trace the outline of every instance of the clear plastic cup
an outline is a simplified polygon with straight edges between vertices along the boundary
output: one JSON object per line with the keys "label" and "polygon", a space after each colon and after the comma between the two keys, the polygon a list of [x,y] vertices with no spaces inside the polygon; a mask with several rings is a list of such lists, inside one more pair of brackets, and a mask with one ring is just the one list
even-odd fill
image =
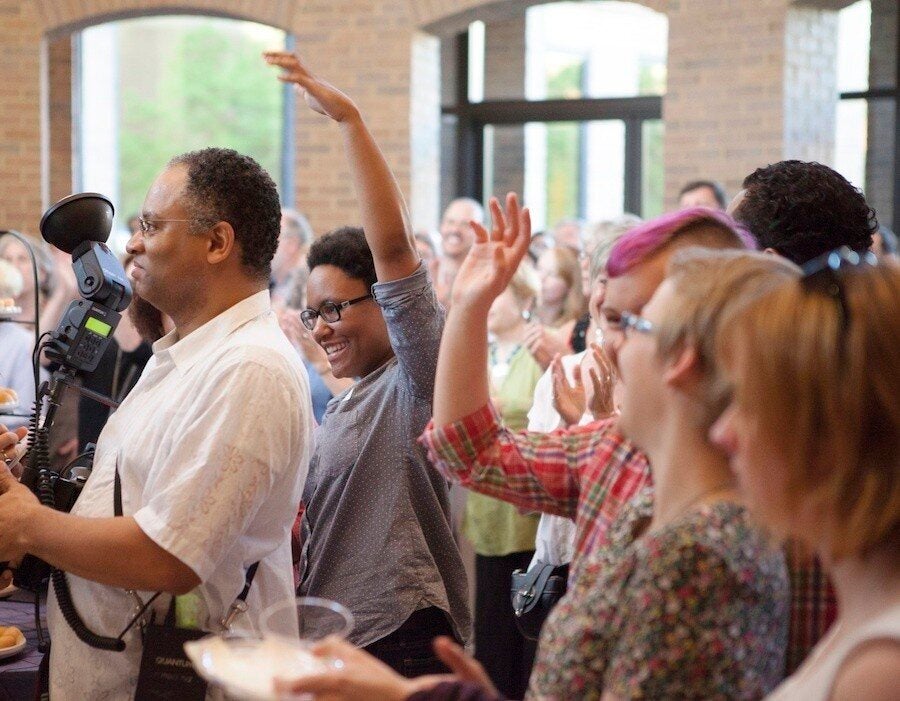
{"label": "clear plastic cup", "polygon": [[345,639],[353,629],[354,619],[349,610],[339,603],[326,599],[314,597],[299,597],[274,604],[263,611],[261,615],[260,626],[264,635],[288,636],[289,622],[292,618],[297,621],[301,641],[312,643],[334,634]]}
{"label": "clear plastic cup", "polygon": [[[273,689],[274,679],[291,679],[312,671],[316,665],[339,665],[339,660],[312,658],[308,647],[331,634],[346,638],[353,629],[354,622],[352,614],[342,605],[326,599],[311,597],[298,597],[284,600],[265,608],[260,615],[259,624],[260,637],[212,636],[188,645],[195,649],[189,654],[195,667],[211,684],[208,698],[218,701],[279,701],[287,699],[294,701],[313,701],[309,694],[276,694]],[[294,620],[299,628],[299,641],[292,632]]]}

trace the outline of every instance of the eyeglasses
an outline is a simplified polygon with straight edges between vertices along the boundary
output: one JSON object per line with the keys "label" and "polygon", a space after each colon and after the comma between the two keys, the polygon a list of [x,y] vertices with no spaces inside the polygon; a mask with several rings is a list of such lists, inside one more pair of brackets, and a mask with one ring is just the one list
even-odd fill
{"label": "eyeglasses", "polygon": [[194,220],[180,219],[146,219],[141,216],[138,220],[140,230],[142,234],[146,234],[151,233],[157,229],[160,223],[180,222],[185,223]]}
{"label": "eyeglasses", "polygon": [[341,312],[348,307],[357,303],[373,297],[372,293],[339,303],[328,301],[324,302],[317,310],[309,308],[304,310],[300,313],[300,318],[305,327],[311,331],[315,328],[317,318],[321,316],[326,323],[334,323],[340,321],[341,317]]}
{"label": "eyeglasses", "polygon": [[801,267],[803,274],[801,281],[803,288],[808,291],[817,291],[830,297],[836,301],[841,317],[841,327],[844,332],[849,324],[850,318],[842,278],[838,273],[842,268],[870,265],[877,265],[877,257],[870,251],[858,252],[845,245],[810,260]]}
{"label": "eyeglasses", "polygon": [[627,336],[631,330],[641,333],[648,334],[653,334],[656,330],[656,325],[652,322],[638,315],[627,312],[622,312],[618,326],[623,333]]}

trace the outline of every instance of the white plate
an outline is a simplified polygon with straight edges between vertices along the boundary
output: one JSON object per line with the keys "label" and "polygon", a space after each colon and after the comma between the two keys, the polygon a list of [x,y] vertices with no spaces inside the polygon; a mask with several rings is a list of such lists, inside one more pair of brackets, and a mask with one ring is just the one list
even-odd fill
{"label": "white plate", "polygon": [[273,688],[275,678],[289,679],[326,669],[325,663],[313,656],[301,642],[273,636],[264,638],[228,638],[212,635],[185,644],[185,651],[199,674],[209,682],[220,687],[230,696],[243,701],[277,701],[278,697]]}
{"label": "white plate", "polygon": [[17,316],[22,313],[22,309],[19,307],[5,307],[0,310],[0,319],[6,319],[11,318]]}
{"label": "white plate", "polygon": [[7,412],[11,412],[19,407],[19,402],[8,402],[6,403],[0,403],[0,414]]}
{"label": "white plate", "polygon": [[0,649],[0,659],[10,657],[17,654],[23,650],[27,646],[27,641],[23,635],[20,643],[17,644],[11,647],[5,648]]}

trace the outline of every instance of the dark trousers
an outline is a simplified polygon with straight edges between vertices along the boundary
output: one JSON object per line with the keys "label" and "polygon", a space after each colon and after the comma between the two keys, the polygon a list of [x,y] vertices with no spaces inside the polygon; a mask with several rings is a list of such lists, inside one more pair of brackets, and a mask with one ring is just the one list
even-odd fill
{"label": "dark trousers", "polygon": [[435,606],[414,612],[397,630],[364,648],[368,652],[405,677],[410,678],[430,674],[448,673],[449,669],[437,658],[432,647],[432,640],[438,636],[447,636],[456,639],[446,613]]}
{"label": "dark trousers", "polygon": [[527,551],[501,556],[486,556],[476,555],[475,657],[481,663],[501,694],[510,699],[524,699],[536,649],[536,643],[523,637],[517,627],[511,601],[511,574],[516,569],[527,569],[534,552]]}

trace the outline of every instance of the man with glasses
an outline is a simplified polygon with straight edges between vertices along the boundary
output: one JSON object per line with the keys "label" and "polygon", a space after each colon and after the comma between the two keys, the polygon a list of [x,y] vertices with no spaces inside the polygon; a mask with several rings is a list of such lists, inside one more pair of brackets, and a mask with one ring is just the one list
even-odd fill
{"label": "man with glasses", "polygon": [[311,74],[292,53],[267,53],[268,62],[285,69],[280,79],[300,85],[311,108],[329,117],[340,129],[360,205],[363,228],[345,227],[324,235],[312,245],[308,257],[307,308],[301,312],[301,321],[326,352],[335,377],[357,377],[359,381],[330,402],[316,435],[316,447],[303,497],[304,505],[300,594],[339,600],[354,614],[355,626],[348,638],[407,677],[443,670],[431,647],[431,638],[444,634],[465,642],[470,632],[466,573],[452,531],[447,483],[428,465],[423,448],[416,441],[430,417],[435,371],[444,317],[425,266],[420,260],[399,188],[352,99]]}
{"label": "man with glasses", "polygon": [[[220,632],[244,586],[250,584],[245,613],[232,620],[231,631],[253,633],[264,608],[293,595],[289,533],[307,470],[313,430],[307,377],[298,357],[282,333],[270,307],[268,279],[279,232],[280,206],[275,184],[258,163],[231,150],[212,148],[177,156],[155,180],[144,202],[139,228],[126,247],[134,257],[132,280],[135,293],[171,317],[176,328],[153,345],[154,353],[136,386],[109,420],[99,438],[91,476],[71,514],[41,506],[29,490],[0,468],[0,559],[16,562],[29,552],[66,572],[74,605],[89,629],[102,636],[121,639],[124,650],[96,649],[85,644],[70,627],[53,592],[48,600],[48,620],[53,641],[50,663],[50,697],[64,699],[117,699],[134,697],[145,644],[140,625],[126,628],[154,592],[162,592],[151,608],[160,622],[173,603],[178,626]],[[297,634],[297,620],[280,620],[282,634]]]}

